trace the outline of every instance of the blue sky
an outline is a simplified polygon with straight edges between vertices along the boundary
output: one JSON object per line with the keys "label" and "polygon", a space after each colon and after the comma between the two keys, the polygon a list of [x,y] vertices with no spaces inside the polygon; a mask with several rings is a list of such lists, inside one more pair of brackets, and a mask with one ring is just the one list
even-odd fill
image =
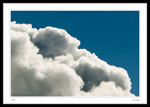
{"label": "blue sky", "polygon": [[100,58],[110,64],[116,66],[125,68],[127,70],[132,82],[132,88],[131,92],[135,94],[137,96],[139,96],[139,11],[12,11],[11,14],[11,21],[16,21],[17,23],[21,23],[32,24],[33,27],[38,28],[43,28],[47,26],[51,26],[65,29],[68,33],[80,40],[81,44],[79,48],[84,48],[95,54]]}

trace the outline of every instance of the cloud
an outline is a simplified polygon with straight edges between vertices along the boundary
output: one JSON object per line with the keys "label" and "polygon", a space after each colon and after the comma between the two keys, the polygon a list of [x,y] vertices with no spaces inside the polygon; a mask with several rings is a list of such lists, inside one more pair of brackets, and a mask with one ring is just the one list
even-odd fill
{"label": "cloud", "polygon": [[45,57],[53,57],[53,58],[57,56],[64,55],[71,52],[79,46],[80,44],[79,40],[78,40],[75,38],[74,38],[68,34],[65,30],[52,27],[45,27],[47,28],[39,29],[37,35],[36,33],[35,37],[32,37],[32,42],[39,48],[40,48],[39,54],[40,53]]}
{"label": "cloud", "polygon": [[71,68],[64,64],[61,64],[56,62],[51,59],[44,59],[42,55],[38,54],[39,49],[36,47],[34,45],[30,40],[28,33],[18,32],[11,30],[11,60],[11,73],[11,91],[13,96],[35,96],[54,95],[60,95],[58,96],[65,95],[67,96],[74,95],[80,91],[80,89],[83,85],[83,82],[81,78],[76,74],[75,70]]}
{"label": "cloud", "polygon": [[41,29],[32,28],[32,24],[16,24],[16,22],[11,22],[11,82],[11,92],[13,96],[90,96],[135,96],[130,92],[131,88],[131,81],[126,70],[122,68],[111,65],[97,57],[94,53],[92,53],[85,49],[79,49],[80,42],[77,38],[73,37],[69,34],[65,30],[53,27],[39,28]]}
{"label": "cloud", "polygon": [[112,81],[106,82],[102,81],[104,82],[101,82],[99,86],[95,87],[94,85],[92,88],[88,93],[82,92],[81,91],[81,95],[86,96],[130,96],[134,97],[135,96],[128,91],[125,91],[121,88],[120,87],[116,87],[116,83]]}

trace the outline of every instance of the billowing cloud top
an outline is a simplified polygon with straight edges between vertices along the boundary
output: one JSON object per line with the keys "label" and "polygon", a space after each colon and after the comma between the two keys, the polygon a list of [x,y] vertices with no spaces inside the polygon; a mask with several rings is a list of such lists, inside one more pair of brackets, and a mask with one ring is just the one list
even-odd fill
{"label": "billowing cloud top", "polygon": [[11,95],[14,96],[135,96],[130,92],[131,88],[131,83],[130,79],[126,70],[122,68],[110,65],[106,62],[97,57],[94,53],[90,53],[87,49],[79,49],[80,41],[73,37],[69,34],[63,29],[56,28],[52,27],[48,27],[39,29],[33,28],[31,24],[16,24],[16,22],[11,22],[11,82]]}

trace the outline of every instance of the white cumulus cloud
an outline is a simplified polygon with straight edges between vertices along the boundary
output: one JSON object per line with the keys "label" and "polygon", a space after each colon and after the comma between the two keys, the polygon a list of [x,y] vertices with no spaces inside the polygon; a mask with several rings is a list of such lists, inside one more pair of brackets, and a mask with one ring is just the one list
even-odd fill
{"label": "white cumulus cloud", "polygon": [[135,96],[130,92],[131,88],[131,81],[126,70],[122,68],[111,65],[97,57],[94,53],[92,53],[85,49],[79,49],[80,41],[76,38],[67,33],[64,29],[57,28],[48,26],[48,27],[39,29],[33,28],[31,24],[16,24],[16,22],[11,22],[11,95],[14,96]]}

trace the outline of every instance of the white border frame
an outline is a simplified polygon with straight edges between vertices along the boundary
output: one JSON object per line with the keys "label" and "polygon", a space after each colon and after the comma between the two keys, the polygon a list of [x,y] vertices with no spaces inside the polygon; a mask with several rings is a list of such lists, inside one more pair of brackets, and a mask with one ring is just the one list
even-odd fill
{"label": "white border frame", "polygon": [[[23,3],[12,3],[14,4],[8,3],[4,3],[3,6],[3,20],[4,18],[3,25],[3,33],[4,31],[3,38],[3,42],[4,40],[3,47],[3,56],[4,54],[3,61],[3,69],[4,67],[3,76],[3,85],[4,83],[3,90],[3,103],[6,104],[147,104],[147,4],[145,3],[112,3],[114,4],[108,3]],[[10,31],[10,18],[11,20],[10,12],[13,10],[21,10],[32,11],[30,10],[36,11],[40,11],[38,10],[45,11],[70,11],[68,10],[83,11],[139,11],[139,17],[140,21],[139,23],[140,27],[139,30],[140,30],[139,34],[140,36],[139,40],[140,47],[139,45],[140,50],[139,54],[140,54],[139,62],[140,68],[140,76],[139,80],[140,86],[140,96],[135,98],[131,97],[114,97],[103,97],[105,98],[99,97],[12,97],[10,93],[10,79],[9,75],[11,70],[10,62],[11,54],[10,48],[11,50],[10,34],[9,29]]]}

